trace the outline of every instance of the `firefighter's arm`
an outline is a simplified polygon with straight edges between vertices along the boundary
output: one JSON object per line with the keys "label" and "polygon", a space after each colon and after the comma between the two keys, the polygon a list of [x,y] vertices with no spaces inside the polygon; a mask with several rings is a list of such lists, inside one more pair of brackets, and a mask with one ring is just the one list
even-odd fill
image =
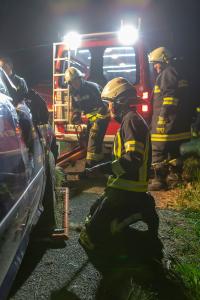
{"label": "firefighter's arm", "polygon": [[[137,126],[134,125],[133,121],[129,120],[125,125],[122,133],[123,135],[124,149],[125,147],[124,153],[121,154],[121,157],[112,162],[112,169],[113,173],[117,176],[121,176],[124,174],[131,175],[139,169],[143,162],[144,153],[144,149],[145,145],[144,144],[141,140],[141,135],[138,130]],[[144,138],[144,133],[143,136]]]}
{"label": "firefighter's arm", "polygon": [[98,85],[94,86],[93,85],[90,91],[90,94],[91,98],[94,102],[96,107],[93,111],[87,114],[87,118],[92,122],[93,122],[99,119],[105,119],[109,117],[110,117],[109,110],[108,112],[108,107],[105,102],[102,101],[100,96],[101,94],[102,88]]}
{"label": "firefighter's arm", "polygon": [[71,88],[70,93],[72,97],[72,110],[73,108],[72,115],[72,120],[71,118],[72,124],[81,124],[81,111],[79,107],[78,101],[75,101],[73,90]]}
{"label": "firefighter's arm", "polygon": [[177,74],[175,70],[166,70],[166,72],[164,71],[161,79],[160,86],[161,93],[163,98],[162,101],[162,105],[161,109],[160,114],[158,117],[157,124],[157,132],[163,134],[161,133],[165,133],[166,126],[169,121],[168,116],[171,114],[176,112],[178,104],[178,98],[176,97],[176,93],[178,86],[178,81]]}

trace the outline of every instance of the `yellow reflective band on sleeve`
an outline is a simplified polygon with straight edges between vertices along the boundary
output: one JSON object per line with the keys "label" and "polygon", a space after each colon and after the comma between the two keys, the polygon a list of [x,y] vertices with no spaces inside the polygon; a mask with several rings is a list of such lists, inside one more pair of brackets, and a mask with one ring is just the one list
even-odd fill
{"label": "yellow reflective band on sleeve", "polygon": [[178,83],[178,88],[187,87],[188,87],[188,81],[186,80],[179,80]]}
{"label": "yellow reflective band on sleeve", "polygon": [[160,93],[161,91],[159,86],[157,85],[155,85],[154,89],[154,93]]}
{"label": "yellow reflective band on sleeve", "polygon": [[155,142],[158,141],[156,142],[169,141],[175,141],[189,139],[191,138],[191,132],[183,132],[185,133],[173,134],[152,134],[151,137],[151,141]]}
{"label": "yellow reflective band on sleeve", "polygon": [[196,110],[198,112],[200,112],[200,107],[197,107]]}
{"label": "yellow reflective band on sleeve", "polygon": [[104,157],[102,153],[100,154],[93,153],[91,152],[87,152],[87,154],[86,159],[89,160],[99,161],[103,159],[103,157]]}
{"label": "yellow reflective band on sleeve", "polygon": [[131,140],[133,141],[128,141],[124,144],[125,148],[126,153],[127,152],[131,152],[135,151],[141,153],[143,156],[144,152],[144,144],[135,140]]}
{"label": "yellow reflective band on sleeve", "polygon": [[121,178],[116,178],[113,176],[109,176],[107,184],[108,187],[110,187],[123,190],[129,191],[142,192],[146,192],[147,190],[148,184],[146,181],[144,182],[135,181],[123,179]]}
{"label": "yellow reflective band on sleeve", "polygon": [[122,149],[121,142],[120,132],[118,131],[115,137],[113,151],[113,153],[116,159],[120,158],[121,156]]}
{"label": "yellow reflective band on sleeve", "polygon": [[112,163],[112,170],[115,175],[119,177],[120,176],[126,173],[125,172],[125,171],[121,165],[118,160],[114,160]]}
{"label": "yellow reflective band on sleeve", "polygon": [[163,100],[163,105],[177,105],[178,100],[177,102],[178,99],[173,97],[172,97],[164,97]]}

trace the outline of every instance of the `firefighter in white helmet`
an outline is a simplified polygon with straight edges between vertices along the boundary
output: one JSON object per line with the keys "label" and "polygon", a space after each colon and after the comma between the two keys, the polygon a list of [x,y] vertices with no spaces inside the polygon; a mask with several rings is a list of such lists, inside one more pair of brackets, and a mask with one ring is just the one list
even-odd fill
{"label": "firefighter in white helmet", "polygon": [[191,107],[189,90],[187,81],[172,61],[172,55],[168,49],[164,47],[158,47],[149,54],[149,61],[153,66],[157,74],[157,77],[155,82],[153,98],[153,110],[151,130],[152,152],[152,163],[155,173],[154,171],[155,176],[149,186],[149,190],[160,190],[169,187],[169,183],[179,182],[180,173],[179,166],[173,170],[169,171],[171,162],[180,157],[179,148],[181,143],[189,139],[191,135],[190,129],[191,119]]}
{"label": "firefighter in white helmet", "polygon": [[75,125],[81,123],[81,113],[84,113],[88,119],[88,141],[86,161],[86,166],[90,167],[96,164],[103,159],[103,155],[102,150],[103,141],[109,121],[109,116],[108,109],[106,105],[101,99],[101,87],[97,84],[93,82],[87,81],[83,79],[83,75],[78,69],[73,67],[69,67],[65,73],[65,83],[69,84],[70,88],[70,92],[72,96],[72,100],[73,114],[72,121]]}
{"label": "firefighter in white helmet", "polygon": [[113,79],[107,83],[102,92],[101,97],[109,102],[109,106],[111,115],[121,125],[115,137],[113,148],[113,160],[87,170],[91,172],[97,168],[106,173],[110,174],[104,194],[91,207],[90,212],[86,220],[85,226],[80,235],[80,242],[88,254],[101,252],[106,258],[112,257],[112,253],[119,250],[114,241],[120,244],[120,240],[124,238],[127,232],[130,233],[130,229],[129,225],[135,221],[142,220],[148,225],[147,236],[150,238],[149,243],[151,244],[149,248],[149,256],[152,249],[158,241],[158,232],[159,220],[155,208],[154,198],[147,192],[148,180],[148,176],[151,163],[151,148],[149,128],[141,116],[136,112],[135,105],[137,101],[136,91],[131,83],[121,77]]}

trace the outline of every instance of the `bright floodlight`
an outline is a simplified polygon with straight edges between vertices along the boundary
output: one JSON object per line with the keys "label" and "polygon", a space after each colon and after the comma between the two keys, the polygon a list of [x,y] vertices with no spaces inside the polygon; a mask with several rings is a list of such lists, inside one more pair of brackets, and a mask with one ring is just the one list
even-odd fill
{"label": "bright floodlight", "polygon": [[130,25],[123,25],[118,33],[118,37],[120,41],[123,45],[130,45],[134,44],[137,40],[139,36],[138,30],[134,27]]}
{"label": "bright floodlight", "polygon": [[75,50],[80,46],[81,42],[81,38],[80,34],[79,34],[76,32],[72,32],[74,31],[70,32],[66,35],[64,37],[64,42],[66,43],[70,50]]}

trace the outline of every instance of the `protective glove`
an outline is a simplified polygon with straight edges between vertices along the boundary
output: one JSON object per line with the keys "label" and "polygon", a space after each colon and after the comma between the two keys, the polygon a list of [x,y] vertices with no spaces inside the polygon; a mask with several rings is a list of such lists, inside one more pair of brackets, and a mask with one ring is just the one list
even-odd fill
{"label": "protective glove", "polygon": [[81,124],[82,122],[81,117],[79,113],[77,114],[76,112],[74,115],[73,113],[72,120],[72,124],[77,125]]}

